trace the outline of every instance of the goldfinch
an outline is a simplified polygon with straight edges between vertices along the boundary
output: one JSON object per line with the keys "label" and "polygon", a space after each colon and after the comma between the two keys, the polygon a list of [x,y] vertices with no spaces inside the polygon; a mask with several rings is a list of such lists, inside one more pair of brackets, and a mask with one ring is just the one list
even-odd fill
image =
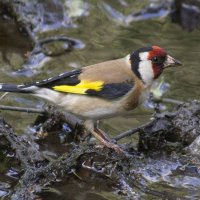
{"label": "goldfinch", "polygon": [[45,80],[36,82],[29,84],[22,84],[18,85],[10,84],[0,84],[0,92],[14,92],[31,94],[45,99],[61,107],[65,110],[85,120],[85,128],[91,133],[104,145],[117,151],[121,151],[117,144],[112,143],[107,135],[97,127],[97,121],[103,119],[121,115],[135,108],[147,98],[150,92],[150,88],[156,78],[157,79],[166,67],[170,66],[181,65],[181,63],[167,54],[165,50],[157,46],[152,46],[150,47],[144,47],[135,51],[123,58],[104,62],[84,67],[80,69],[62,73],[57,76],[49,78]]}

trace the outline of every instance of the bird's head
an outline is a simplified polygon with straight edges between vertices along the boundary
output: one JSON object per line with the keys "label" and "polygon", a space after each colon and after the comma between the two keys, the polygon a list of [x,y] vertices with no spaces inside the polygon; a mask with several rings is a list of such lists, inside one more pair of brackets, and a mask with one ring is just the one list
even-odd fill
{"label": "bird's head", "polygon": [[181,65],[181,63],[177,60],[168,55],[165,50],[157,46],[153,46],[151,47],[147,47],[141,48],[137,50],[131,54],[129,60],[130,58],[131,67],[136,76],[142,80],[145,84],[150,85],[151,85],[154,79],[158,78],[165,68],[169,67],[170,66],[174,66]]}

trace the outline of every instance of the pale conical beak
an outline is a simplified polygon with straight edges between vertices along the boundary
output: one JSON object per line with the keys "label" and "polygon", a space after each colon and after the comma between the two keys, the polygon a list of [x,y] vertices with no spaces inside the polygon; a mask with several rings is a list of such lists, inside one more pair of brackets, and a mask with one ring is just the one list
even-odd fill
{"label": "pale conical beak", "polygon": [[166,59],[164,63],[164,68],[169,67],[177,66],[181,66],[183,64],[181,62],[168,55],[167,55]]}

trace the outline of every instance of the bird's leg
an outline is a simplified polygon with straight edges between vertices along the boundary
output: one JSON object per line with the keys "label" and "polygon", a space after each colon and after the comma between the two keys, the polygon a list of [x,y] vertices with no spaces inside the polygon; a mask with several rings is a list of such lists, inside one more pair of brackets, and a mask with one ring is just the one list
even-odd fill
{"label": "bird's leg", "polygon": [[98,121],[94,123],[94,131],[95,131],[100,135],[98,136],[102,136],[100,137],[107,141],[110,142],[110,139],[104,131],[98,128],[98,125],[99,121]]}
{"label": "bird's leg", "polygon": [[85,128],[101,143],[105,146],[116,151],[118,153],[123,153],[124,151],[116,144],[112,143],[108,136],[102,131],[101,130],[96,127],[98,126],[94,126],[94,122],[91,120],[86,120],[84,124],[85,124]]}
{"label": "bird's leg", "polygon": [[118,153],[123,153],[123,151],[117,144],[113,143],[103,131],[98,128],[95,128],[92,132],[91,130],[92,135],[96,138],[105,146],[116,151]]}

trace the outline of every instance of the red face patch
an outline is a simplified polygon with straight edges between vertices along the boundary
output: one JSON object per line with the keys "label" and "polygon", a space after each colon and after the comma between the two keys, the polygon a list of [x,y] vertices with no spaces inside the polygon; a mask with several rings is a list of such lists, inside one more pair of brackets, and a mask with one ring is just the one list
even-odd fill
{"label": "red face patch", "polygon": [[149,59],[150,61],[153,57],[157,56],[158,57],[165,57],[166,55],[166,54],[165,50],[158,46],[152,46],[152,51],[149,52],[148,60]]}
{"label": "red face patch", "polygon": [[148,59],[152,61],[152,65],[154,74],[154,79],[158,78],[162,72],[163,70],[163,65],[167,54],[166,54],[165,50],[157,46],[152,46],[152,51],[149,52]]}

